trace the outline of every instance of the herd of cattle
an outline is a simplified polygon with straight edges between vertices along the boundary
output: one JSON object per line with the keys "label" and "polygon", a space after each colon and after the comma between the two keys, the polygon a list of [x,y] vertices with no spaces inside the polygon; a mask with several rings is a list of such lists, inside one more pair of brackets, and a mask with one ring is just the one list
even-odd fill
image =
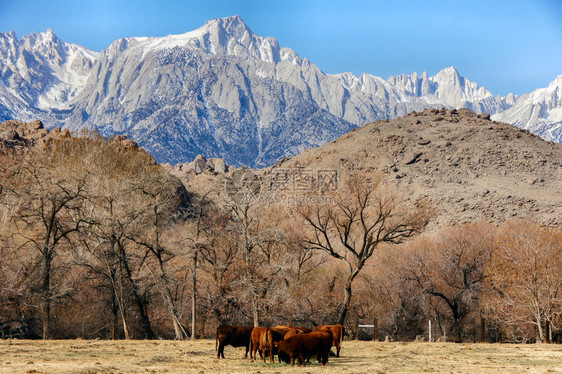
{"label": "herd of cattle", "polygon": [[278,355],[279,360],[294,365],[295,359],[298,359],[300,365],[306,366],[306,361],[313,357],[323,366],[327,363],[332,345],[336,347],[336,354],[339,358],[341,344],[345,333],[342,324],[336,325],[320,325],[313,330],[305,327],[287,326],[277,326],[273,328],[223,325],[217,327],[216,344],[218,348],[217,358],[224,358],[224,346],[246,347],[246,359],[250,350],[250,357],[255,361],[258,351],[265,364],[267,356],[270,362],[274,362],[274,354]]}

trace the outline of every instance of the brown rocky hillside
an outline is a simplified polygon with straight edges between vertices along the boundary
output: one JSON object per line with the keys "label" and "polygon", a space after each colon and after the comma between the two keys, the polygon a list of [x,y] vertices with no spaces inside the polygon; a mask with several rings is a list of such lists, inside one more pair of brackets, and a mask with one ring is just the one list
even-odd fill
{"label": "brown rocky hillside", "polygon": [[284,160],[262,172],[266,175],[273,175],[279,170],[311,170],[336,169],[340,180],[351,172],[358,171],[368,173],[378,171],[383,173],[385,184],[412,202],[425,197],[437,208],[437,216],[431,226],[435,228],[453,224],[484,220],[496,223],[515,218],[524,218],[550,225],[560,225],[562,221],[562,144],[545,141],[527,131],[507,124],[491,121],[486,114],[478,115],[467,109],[453,110],[433,110],[412,114],[390,121],[386,120],[372,123],[351,132],[328,144]]}
{"label": "brown rocky hillside", "polygon": [[[280,181],[276,179],[280,174],[304,171],[304,175],[316,176],[318,171],[336,171],[340,181],[353,172],[370,174],[379,172],[384,175],[384,183],[412,203],[424,198],[430,201],[437,210],[437,214],[430,227],[435,228],[481,220],[498,223],[515,218],[523,218],[549,225],[562,225],[562,144],[545,141],[529,132],[507,124],[491,121],[486,114],[478,115],[466,109],[454,110],[433,110],[412,114],[390,121],[386,120],[368,124],[320,147],[281,161],[269,168],[252,171],[262,178],[261,197],[268,203],[288,203],[268,198],[279,191],[267,187]],[[163,165],[173,174],[180,178],[189,191],[197,192],[223,189],[223,177],[241,169],[230,169],[222,160],[199,157],[194,162],[175,166]],[[28,123],[10,121],[0,124],[0,150],[40,144],[54,137],[71,135],[65,130],[55,129],[48,132],[39,121]],[[137,146],[134,142],[124,137],[115,137],[126,146]],[[292,193],[288,187],[283,193]]]}
{"label": "brown rocky hillside", "polygon": [[62,130],[59,128],[54,129],[51,131],[45,129],[41,121],[37,120],[32,122],[23,122],[15,120],[10,120],[0,124],[0,151],[3,151],[13,149],[21,149],[35,145],[43,144],[50,139],[58,137],[69,137],[71,133],[67,130]]}
{"label": "brown rocky hillside", "polygon": [[[70,137],[71,133],[66,129],[61,129],[59,126],[49,131],[45,128],[41,121],[24,122],[16,120],[10,120],[0,123],[0,152],[12,150],[24,150],[30,147],[42,145],[53,139]],[[139,146],[135,142],[123,136],[119,135],[111,139],[124,147],[132,147],[138,150]]]}

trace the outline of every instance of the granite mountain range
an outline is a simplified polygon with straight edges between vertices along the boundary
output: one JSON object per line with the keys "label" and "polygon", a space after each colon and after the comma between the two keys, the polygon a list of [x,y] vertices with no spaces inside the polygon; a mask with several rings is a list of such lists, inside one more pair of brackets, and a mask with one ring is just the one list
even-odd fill
{"label": "granite mountain range", "polygon": [[96,129],[104,135],[126,135],[141,145],[159,162],[178,163],[193,160],[197,154],[224,158],[228,164],[261,167],[270,165],[280,159],[326,143],[364,124],[378,120],[395,118],[428,108],[467,108],[477,113],[490,113],[493,119],[527,129],[547,140],[562,142],[562,74],[548,86],[524,95],[497,96],[460,75],[453,66],[430,77],[427,73],[393,76],[385,79],[364,73],[358,77],[350,73],[326,74],[316,65],[289,48],[281,47],[275,38],[258,36],[237,16],[211,20],[195,31],[163,37],[138,37],[118,39],[100,53],[60,40],[52,30],[18,39],[14,32],[0,34],[0,122],[11,119],[27,121],[39,119],[49,128],[61,126],[70,130]]}

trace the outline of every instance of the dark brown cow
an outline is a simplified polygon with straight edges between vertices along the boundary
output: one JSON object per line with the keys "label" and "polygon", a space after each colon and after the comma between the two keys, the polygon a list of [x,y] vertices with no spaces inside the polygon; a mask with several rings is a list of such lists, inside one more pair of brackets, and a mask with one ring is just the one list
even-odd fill
{"label": "dark brown cow", "polygon": [[336,354],[338,358],[340,355],[340,350],[344,335],[344,328],[341,324],[337,324],[335,325],[321,325],[316,327],[314,331],[330,331],[333,335],[333,340],[332,345],[336,347]]}
{"label": "dark brown cow", "polygon": [[298,334],[277,343],[279,360],[289,363],[294,366],[295,357],[299,360],[299,364],[306,366],[306,361],[308,357],[315,356],[320,365],[324,366],[328,361],[330,351],[332,344],[333,336],[330,330],[323,330],[309,333]]}
{"label": "dark brown cow", "polygon": [[224,358],[224,347],[228,345],[232,345],[234,347],[246,347],[245,358],[247,358],[248,353],[250,344],[250,340],[251,334],[253,327],[245,326],[240,326],[221,325],[217,327],[216,347],[218,343],[218,349],[217,358]]}

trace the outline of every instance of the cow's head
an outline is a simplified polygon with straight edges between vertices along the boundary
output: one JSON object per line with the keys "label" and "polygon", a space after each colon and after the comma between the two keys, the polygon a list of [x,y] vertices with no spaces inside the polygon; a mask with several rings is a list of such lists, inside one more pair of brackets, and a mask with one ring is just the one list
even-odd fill
{"label": "cow's head", "polygon": [[284,350],[286,343],[285,341],[281,341],[275,343],[278,350],[278,354],[279,360],[288,364],[291,362],[289,354]]}

